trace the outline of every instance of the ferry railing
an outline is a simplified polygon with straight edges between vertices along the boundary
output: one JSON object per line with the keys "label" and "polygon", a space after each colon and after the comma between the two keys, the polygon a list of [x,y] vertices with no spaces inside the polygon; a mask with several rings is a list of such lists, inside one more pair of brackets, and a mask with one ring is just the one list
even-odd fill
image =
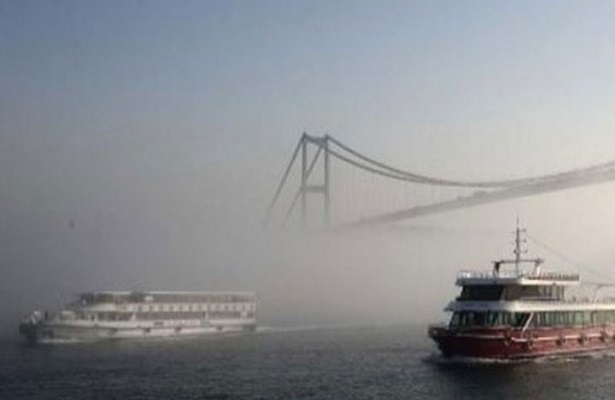
{"label": "ferry railing", "polygon": [[580,275],[576,273],[540,272],[537,273],[533,272],[526,272],[502,271],[498,272],[488,271],[477,271],[466,270],[458,272],[457,276],[457,280],[472,279],[491,279],[495,278],[514,279],[545,280],[576,281],[580,280]]}

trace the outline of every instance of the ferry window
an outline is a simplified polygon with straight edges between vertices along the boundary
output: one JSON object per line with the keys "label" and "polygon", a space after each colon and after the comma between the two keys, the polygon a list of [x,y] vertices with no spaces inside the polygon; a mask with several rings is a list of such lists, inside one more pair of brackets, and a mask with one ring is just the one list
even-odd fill
{"label": "ferry window", "polygon": [[576,325],[582,325],[583,323],[583,312],[575,312],[572,314],[573,318],[573,324]]}
{"label": "ferry window", "polygon": [[574,326],[574,314],[571,312],[565,312],[566,322],[566,326]]}
{"label": "ferry window", "polygon": [[539,297],[546,298],[552,298],[553,296],[553,290],[551,286],[539,286],[538,289],[538,293]]}
{"label": "ferry window", "polygon": [[549,322],[547,319],[549,315],[549,313],[543,313],[545,312],[541,313],[536,314],[536,315],[538,318],[538,326],[549,326]]}
{"label": "ferry window", "polygon": [[453,314],[449,324],[451,328],[474,327],[492,327],[505,325],[507,326],[522,327],[530,314],[524,313],[494,312],[458,312]]}
{"label": "ferry window", "polygon": [[526,322],[530,314],[526,313],[511,313],[511,321],[510,325],[514,326],[515,327],[522,327]]}
{"label": "ferry window", "polygon": [[538,299],[543,297],[543,295],[541,292],[542,287],[536,286],[522,286],[521,289],[521,297],[527,299]]}
{"label": "ferry window", "polygon": [[564,326],[568,325],[566,316],[568,315],[564,312],[557,312],[556,315],[556,322],[555,320],[556,325],[560,326]]}
{"label": "ferry window", "polygon": [[[557,294],[557,290],[550,286],[524,286],[514,285],[512,286],[507,286],[504,290],[503,296],[505,300],[530,299],[543,300],[547,300],[555,298]],[[559,292],[563,294],[563,292]]]}
{"label": "ferry window", "polygon": [[590,311],[587,311],[583,312],[583,324],[586,325],[591,325],[592,322],[591,313]]}
{"label": "ferry window", "polygon": [[536,313],[535,316],[537,322],[537,326],[544,326],[548,325],[546,321],[546,313],[542,312],[538,313]]}
{"label": "ferry window", "polygon": [[460,313],[460,326],[464,327],[467,326],[471,325],[470,321],[473,319],[472,314],[473,313],[464,312],[462,313]]}
{"label": "ferry window", "polygon": [[500,313],[496,312],[488,312],[486,318],[486,325],[489,326],[495,326],[500,325]]}
{"label": "ferry window", "polygon": [[514,286],[507,286],[504,290],[504,299],[507,300],[515,300],[521,298],[522,294],[522,290],[521,286],[516,285]]}
{"label": "ferry window", "polygon": [[459,327],[460,323],[460,314],[458,313],[453,313],[449,325],[452,329],[453,328]]}
{"label": "ferry window", "polygon": [[556,314],[553,312],[550,312],[546,313],[546,322],[547,326],[552,326],[556,324]]}
{"label": "ferry window", "polygon": [[480,286],[464,286],[461,294],[459,298],[461,300],[498,300],[502,297],[503,286],[499,285],[482,285]]}

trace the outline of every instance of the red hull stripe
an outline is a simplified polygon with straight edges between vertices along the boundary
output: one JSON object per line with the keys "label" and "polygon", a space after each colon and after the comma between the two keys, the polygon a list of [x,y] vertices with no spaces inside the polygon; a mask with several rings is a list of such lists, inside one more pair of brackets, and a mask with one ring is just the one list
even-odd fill
{"label": "red hull stripe", "polygon": [[615,333],[601,329],[569,330],[552,329],[547,331],[543,330],[499,330],[491,332],[459,332],[451,331],[445,328],[430,329],[429,335],[437,344],[445,356],[455,356],[502,359],[526,358],[566,354],[603,350],[615,348]]}

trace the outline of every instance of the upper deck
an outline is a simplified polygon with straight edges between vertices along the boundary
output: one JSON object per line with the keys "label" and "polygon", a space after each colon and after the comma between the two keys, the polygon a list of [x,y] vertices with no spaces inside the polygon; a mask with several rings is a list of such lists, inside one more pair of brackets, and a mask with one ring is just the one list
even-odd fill
{"label": "upper deck", "polygon": [[252,303],[256,302],[256,294],[249,292],[193,292],[171,291],[154,291],[140,292],[118,291],[103,291],[99,292],[89,292],[83,293],[78,296],[78,302],[82,305],[111,304],[144,303],[248,303]]}
{"label": "upper deck", "polygon": [[458,273],[456,281],[456,286],[502,285],[501,286],[515,285],[526,286],[571,286],[580,284],[580,275],[577,273],[565,273],[534,270],[535,271],[474,271],[466,270]]}

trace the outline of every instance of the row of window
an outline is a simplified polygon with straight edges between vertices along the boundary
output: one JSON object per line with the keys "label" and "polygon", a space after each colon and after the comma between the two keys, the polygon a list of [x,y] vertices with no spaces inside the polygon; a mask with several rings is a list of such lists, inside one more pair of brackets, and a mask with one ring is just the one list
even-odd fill
{"label": "row of window", "polygon": [[106,293],[89,293],[79,296],[79,301],[83,304],[90,304],[113,303],[117,304],[138,302],[167,303],[230,303],[251,302],[255,302],[255,296],[248,294],[216,294],[212,293],[208,294],[192,293],[187,294],[162,293],[153,294],[149,293],[132,293],[128,294]]}
{"label": "row of window", "polygon": [[[253,311],[255,308],[255,304],[251,303],[241,303],[239,304],[184,304],[186,305],[174,304],[148,305],[140,305],[136,306],[132,305],[118,305],[117,310],[125,312],[193,312],[216,311]],[[76,309],[82,309],[80,306]],[[96,311],[95,308],[90,311]]]}
{"label": "row of window", "polygon": [[[530,326],[535,327],[549,327],[598,326],[606,324],[615,324],[615,310],[610,310],[606,311],[567,311],[539,312],[533,313],[529,322]],[[525,325],[530,317],[530,313],[496,312],[456,312],[451,316],[450,328],[481,327],[493,327],[500,326],[521,327]]]}
{"label": "row of window", "polygon": [[491,301],[504,300],[509,301],[522,299],[531,300],[560,300],[564,298],[564,287],[558,286],[542,286],[504,285],[469,285],[463,287],[462,291],[458,298],[461,301],[467,300],[482,301]]}
{"label": "row of window", "polygon": [[613,311],[580,311],[558,312],[543,312],[535,313],[532,323],[533,326],[543,327],[548,326],[577,326],[581,325],[586,326],[592,326],[608,324],[615,324],[615,310]]}
{"label": "row of window", "polygon": [[524,325],[529,317],[528,313],[496,312],[455,312],[452,316],[450,323],[450,328],[482,327],[508,326],[515,327],[520,327]]}
{"label": "row of window", "polygon": [[178,320],[201,319],[229,319],[250,318],[254,318],[254,312],[224,311],[215,311],[213,312],[154,312],[134,314],[130,313],[106,312],[101,312],[91,315],[92,319],[96,317],[101,321],[128,321],[134,318],[137,320],[149,321],[154,320]]}
{"label": "row of window", "polygon": [[235,311],[252,310],[254,306],[253,304],[245,303],[239,304],[190,304],[180,305],[176,304],[148,305],[139,305],[135,307],[130,307],[130,309],[140,312],[180,311],[188,312],[205,311]]}

